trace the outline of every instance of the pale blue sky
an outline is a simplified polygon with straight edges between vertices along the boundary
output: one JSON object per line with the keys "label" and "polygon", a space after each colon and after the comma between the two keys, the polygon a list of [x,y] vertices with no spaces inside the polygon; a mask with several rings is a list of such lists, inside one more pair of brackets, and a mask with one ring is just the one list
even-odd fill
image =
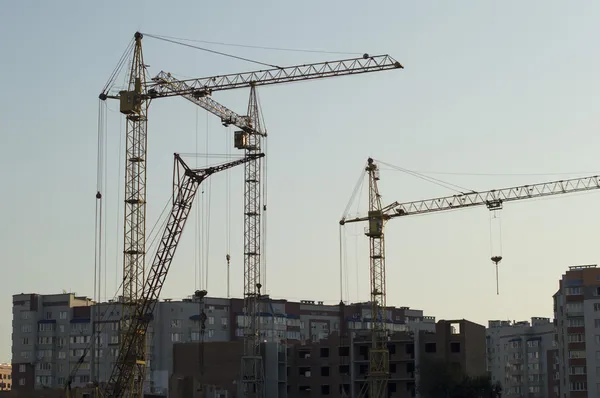
{"label": "pale blue sky", "polygon": [[[10,361],[11,294],[22,292],[55,293],[64,289],[92,295],[98,94],[136,30],[160,35],[262,46],[392,54],[405,66],[405,70],[264,88],[259,91],[269,134],[268,271],[267,290],[273,297],[339,301],[338,221],[368,155],[412,170],[506,174],[499,176],[446,175],[436,177],[479,190],[565,178],[551,173],[598,172],[598,103],[600,59],[596,43],[600,35],[600,5],[597,1],[411,2],[306,1],[301,4],[271,1],[235,2],[159,1],[135,2],[3,1],[0,5],[2,93],[0,100],[0,177],[3,188],[0,233],[2,267],[0,311],[5,320],[0,326],[0,361]],[[504,262],[501,266],[501,295],[496,297],[493,267],[490,262],[489,213],[482,209],[396,220],[388,224],[388,304],[418,308],[439,318],[465,318],[481,323],[493,318],[516,319],[552,315],[552,296],[567,265],[597,262],[597,193],[509,205],[502,214]],[[150,229],[169,195],[173,152],[195,152],[197,136],[203,153],[208,129],[210,151],[225,153],[227,129],[180,98],[170,98],[152,103],[149,133],[148,217]],[[145,58],[153,75],[163,69],[182,76],[204,76],[257,69],[257,66],[145,38]],[[116,103],[109,103],[107,205],[107,295],[113,297],[122,244],[116,223],[117,187],[123,185],[118,169],[119,116]],[[217,175],[212,186],[208,292],[213,295],[225,295],[225,176]],[[368,299],[367,241],[360,227],[347,227],[349,289],[346,295],[351,301]],[[162,296],[180,298],[195,290],[194,228],[189,226]],[[385,204],[453,193],[400,173],[383,170],[381,184]],[[242,291],[241,206],[242,168],[232,171],[232,293],[238,297]],[[210,46],[215,49],[281,65],[337,59],[341,56]],[[244,114],[247,90],[215,94],[215,99]]]}

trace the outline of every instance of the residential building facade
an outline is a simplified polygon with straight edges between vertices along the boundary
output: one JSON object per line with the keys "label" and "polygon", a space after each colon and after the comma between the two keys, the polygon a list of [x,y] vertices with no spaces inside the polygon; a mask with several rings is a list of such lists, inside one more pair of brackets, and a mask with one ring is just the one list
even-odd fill
{"label": "residential building facade", "polygon": [[600,269],[595,265],[570,266],[559,282],[559,289],[554,296],[554,311],[558,351],[559,371],[554,375],[560,379],[560,396],[564,398],[572,398],[600,396]]}
{"label": "residential building facade", "polygon": [[0,391],[11,391],[12,385],[12,368],[11,364],[0,364]]}
{"label": "residential building facade", "polygon": [[[118,354],[121,306],[118,302],[94,303],[91,299],[70,293],[52,295],[20,294],[13,296],[12,374],[15,389],[62,388],[71,374],[73,387],[85,386],[97,379],[101,383],[108,380]],[[243,313],[243,300],[208,297],[201,300],[191,297],[183,300],[164,299],[157,304],[147,335],[148,350],[146,391],[158,394],[167,394],[173,366],[173,345],[177,343],[200,341],[200,315],[202,311],[206,313],[204,342],[238,341],[242,339],[245,317]],[[306,343],[327,339],[331,333],[369,329],[370,303],[329,305],[309,300],[298,302],[272,299],[266,296],[261,299],[261,339],[284,344],[290,342]],[[435,330],[435,318],[424,316],[422,311],[403,307],[387,307],[388,328],[392,331]],[[83,355],[83,361],[76,365]]]}
{"label": "residential building facade", "polygon": [[554,366],[554,356],[548,356],[548,351],[556,348],[554,325],[549,318],[533,317],[530,321],[515,322],[495,320],[489,321],[486,333],[487,355],[487,368],[492,378],[492,382],[501,382],[505,397],[517,397],[526,396],[532,398],[545,398],[549,396],[549,379],[554,378],[554,372],[549,370],[548,365]]}

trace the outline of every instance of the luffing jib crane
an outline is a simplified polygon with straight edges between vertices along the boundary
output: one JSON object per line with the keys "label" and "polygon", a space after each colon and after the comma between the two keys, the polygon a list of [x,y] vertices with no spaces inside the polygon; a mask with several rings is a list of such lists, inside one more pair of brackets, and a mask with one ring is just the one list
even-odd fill
{"label": "luffing jib crane", "polygon": [[159,245],[151,266],[137,305],[133,307],[135,311],[126,319],[127,327],[123,337],[117,359],[104,393],[105,397],[118,398],[123,397],[128,392],[131,396],[142,391],[144,380],[137,378],[145,374],[145,357],[140,357],[139,353],[145,352],[146,333],[162,288],[174,256],[199,186],[206,179],[213,174],[246,163],[264,155],[260,154],[254,155],[219,165],[200,169],[190,169],[178,154],[175,154],[174,166],[172,208]]}
{"label": "luffing jib crane", "polygon": [[[146,81],[146,68],[142,54],[142,34],[138,32],[134,36],[133,55],[128,88],[116,94],[108,93],[108,86],[99,96],[101,100],[116,99],[120,101],[120,112],[126,115],[126,183],[125,212],[123,314],[129,315],[137,312],[144,280],[145,238],[147,114],[149,103],[152,99],[164,97],[182,96],[221,118],[224,125],[233,124],[242,130],[235,132],[235,147],[245,151],[246,155],[255,155],[261,152],[261,137],[267,135],[260,123],[256,87],[260,86],[376,72],[404,68],[401,64],[388,55],[371,56],[366,54],[358,58],[274,68],[265,70],[185,80],[177,82],[169,74],[162,72],[152,81]],[[259,350],[260,339],[259,304],[261,281],[260,269],[261,243],[261,203],[261,163],[259,157],[254,157],[245,165],[244,234],[244,311],[245,315],[244,352],[241,367],[241,392],[244,397],[264,397],[263,365]],[[208,98],[213,92],[247,87],[251,89],[247,115],[241,116]],[[140,362],[145,362],[145,348],[140,346],[136,356]],[[140,365],[136,371],[142,381],[145,377],[144,367]],[[123,336],[127,333],[128,324],[122,324]],[[137,397],[142,391],[137,387],[132,387]]]}
{"label": "luffing jib crane", "polygon": [[478,206],[485,206],[490,210],[499,210],[507,202],[588,191],[600,189],[600,176],[592,176],[478,192],[473,192],[404,203],[396,202],[382,207],[378,184],[380,178],[378,166],[371,157],[367,162],[366,170],[369,180],[369,209],[367,215],[353,218],[346,218],[346,214],[340,221],[340,225],[358,222],[369,222],[365,233],[370,242],[370,256],[371,320],[372,344],[369,354],[369,369],[367,381],[359,393],[359,397],[380,398],[387,396],[387,381],[389,377],[389,354],[387,346],[388,317],[386,303],[385,254],[384,226],[387,221],[393,218],[470,208]]}

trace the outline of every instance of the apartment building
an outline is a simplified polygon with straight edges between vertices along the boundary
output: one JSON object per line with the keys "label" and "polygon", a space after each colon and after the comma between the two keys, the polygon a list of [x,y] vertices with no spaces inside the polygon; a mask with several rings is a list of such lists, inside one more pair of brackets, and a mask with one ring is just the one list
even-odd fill
{"label": "apartment building", "polygon": [[600,269],[595,265],[570,266],[559,282],[559,289],[554,296],[554,312],[556,331],[556,340],[558,344],[558,356],[559,368],[555,375],[559,380],[559,390],[562,398],[571,398],[600,396]]}
{"label": "apartment building", "polygon": [[[313,341],[288,341],[286,345],[278,342],[265,342],[262,346],[263,361],[265,368],[265,389],[267,397],[290,398],[300,397],[304,398],[330,396],[357,396],[366,381],[369,363],[368,353],[371,342],[369,330],[355,328],[344,335],[334,330],[327,338]],[[440,321],[432,327],[419,328],[414,324],[412,330],[392,332],[388,341],[390,372],[388,387],[388,396],[394,398],[417,397],[418,374],[417,370],[422,360],[435,359],[458,365],[467,375],[476,376],[486,374],[485,361],[486,346],[485,327],[465,320]],[[174,367],[170,394],[171,398],[198,398],[199,385],[211,391],[219,391],[222,396],[236,396],[242,350],[242,346],[237,341],[221,343],[184,343],[174,345]]]}
{"label": "apartment building", "polygon": [[11,391],[12,385],[12,366],[9,364],[0,364],[0,391]]}
{"label": "apartment building", "polygon": [[[14,388],[23,390],[42,388],[62,388],[69,376],[73,375],[73,387],[84,386],[94,380],[101,382],[108,380],[118,354],[121,307],[118,302],[95,303],[88,298],[69,293],[51,295],[23,294],[13,295],[13,330],[12,343]],[[147,335],[148,353],[146,391],[167,395],[173,366],[173,345],[182,342],[200,341],[200,314],[203,309],[206,315],[205,342],[237,341],[242,339],[245,317],[243,313],[243,300],[206,297],[201,301],[192,297],[182,300],[163,299],[156,307]],[[268,342],[303,342],[324,340],[334,331],[364,329],[369,327],[370,303],[330,305],[309,300],[294,302],[272,299],[264,295],[261,305],[261,337]],[[435,318],[422,315],[422,311],[404,307],[387,309],[390,330],[435,329]],[[76,367],[77,361],[85,355],[84,360]]]}
{"label": "apartment building", "polygon": [[525,395],[531,398],[545,398],[549,396],[549,379],[554,378],[554,356],[548,356],[548,351],[556,349],[554,325],[549,318],[533,317],[530,322],[526,321],[515,322],[496,320],[489,321],[486,333],[487,357],[487,368],[494,382],[500,382],[504,390],[504,397],[520,397]]}

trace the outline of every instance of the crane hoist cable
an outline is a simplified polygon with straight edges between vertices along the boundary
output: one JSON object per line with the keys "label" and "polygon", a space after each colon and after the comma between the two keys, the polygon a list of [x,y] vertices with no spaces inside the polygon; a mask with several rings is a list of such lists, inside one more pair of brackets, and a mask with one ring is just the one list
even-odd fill
{"label": "crane hoist cable", "polygon": [[[227,298],[230,298],[230,282],[231,240],[231,173],[230,175],[231,170],[226,170],[225,199],[225,210],[226,228],[225,232],[226,252],[226,290]],[[232,134],[231,127],[227,126],[227,133],[225,137],[226,152],[229,158],[231,155],[231,140]]]}
{"label": "crane hoist cable", "polygon": [[502,260],[502,221],[500,215],[501,207],[496,209],[491,209],[489,218],[490,238],[490,259],[495,266],[496,286],[496,292],[499,296],[499,264]]}
{"label": "crane hoist cable", "polygon": [[[212,210],[211,211],[212,197],[212,179],[208,179],[206,186],[206,208],[204,214],[206,218],[206,228],[203,232],[205,240],[205,245],[204,249],[205,257],[204,264],[205,270],[204,285],[204,289],[208,289],[210,262],[209,260],[210,252],[211,218]],[[210,152],[210,133],[209,116],[208,112],[205,112],[206,120],[206,128],[205,132],[206,136],[206,153]],[[209,162],[208,154],[205,157],[205,165],[208,166]]]}

